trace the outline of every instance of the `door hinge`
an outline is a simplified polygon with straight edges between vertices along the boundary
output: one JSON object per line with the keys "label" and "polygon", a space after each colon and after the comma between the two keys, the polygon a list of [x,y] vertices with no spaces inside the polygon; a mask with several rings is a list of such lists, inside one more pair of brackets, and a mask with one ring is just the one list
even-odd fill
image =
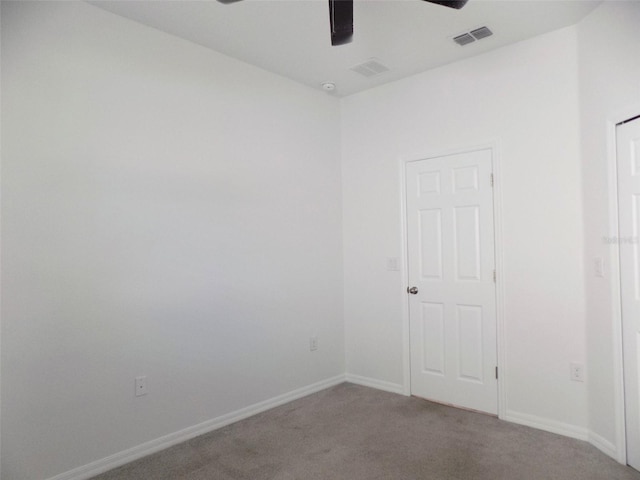
{"label": "door hinge", "polygon": [[498,368],[496,365],[495,370],[495,378],[498,379]]}
{"label": "door hinge", "polygon": [[494,175],[492,174],[490,174],[490,184],[492,188],[494,185]]}
{"label": "door hinge", "polygon": [[493,282],[496,283],[496,270],[493,270]]}

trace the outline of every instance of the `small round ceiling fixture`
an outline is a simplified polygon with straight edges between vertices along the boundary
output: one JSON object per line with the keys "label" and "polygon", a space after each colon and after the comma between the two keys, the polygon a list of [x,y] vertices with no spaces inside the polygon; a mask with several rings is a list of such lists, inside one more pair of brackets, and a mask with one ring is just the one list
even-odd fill
{"label": "small round ceiling fixture", "polygon": [[334,91],[336,87],[335,83],[331,82],[323,82],[322,85],[323,90],[327,91],[328,92]]}

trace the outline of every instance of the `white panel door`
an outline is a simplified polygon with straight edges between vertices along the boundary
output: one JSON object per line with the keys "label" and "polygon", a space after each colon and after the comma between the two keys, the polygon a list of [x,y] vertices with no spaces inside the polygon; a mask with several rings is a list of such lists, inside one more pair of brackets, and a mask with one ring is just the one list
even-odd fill
{"label": "white panel door", "polygon": [[619,204],[619,240],[622,304],[624,366],[626,422],[627,450],[627,463],[636,469],[640,470],[640,309],[640,224],[640,119],[618,126],[617,133],[618,186]]}
{"label": "white panel door", "polygon": [[492,170],[491,149],[407,163],[406,171],[408,258],[409,286],[417,288],[417,293],[408,293],[410,321],[411,377],[411,394],[424,398],[493,414],[497,414],[496,345],[496,307],[494,275],[495,262],[494,247]]}

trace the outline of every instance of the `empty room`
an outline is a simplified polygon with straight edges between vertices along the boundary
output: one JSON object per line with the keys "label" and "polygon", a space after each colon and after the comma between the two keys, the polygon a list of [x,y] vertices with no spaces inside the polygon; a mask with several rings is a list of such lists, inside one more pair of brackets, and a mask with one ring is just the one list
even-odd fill
{"label": "empty room", "polygon": [[640,2],[633,0],[246,0],[0,1],[1,133],[0,475],[3,480],[253,479],[418,480],[640,479]]}

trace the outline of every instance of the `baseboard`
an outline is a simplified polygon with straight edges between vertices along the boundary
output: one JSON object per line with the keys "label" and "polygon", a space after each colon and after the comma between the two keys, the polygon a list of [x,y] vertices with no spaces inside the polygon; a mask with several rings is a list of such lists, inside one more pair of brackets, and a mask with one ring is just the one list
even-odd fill
{"label": "baseboard", "polygon": [[373,388],[386,391],[403,395],[405,394],[403,385],[376,379],[347,373],[345,379],[347,382],[359,385]]}
{"label": "baseboard", "polygon": [[[87,480],[92,477],[172,446],[278,406],[345,382],[351,383],[394,393],[404,395],[404,385],[348,373],[326,379],[238,410],[142,444],[50,478],[47,480]],[[577,426],[532,415],[511,411],[507,411],[502,420],[511,422],[589,442],[604,453],[621,463],[625,462],[615,445],[600,435]]]}
{"label": "baseboard", "polygon": [[217,429],[278,406],[345,382],[345,375],[342,374],[295,390],[252,405],[156,439],[77,468],[50,478],[49,480],[86,480],[92,477],[182,442]]}
{"label": "baseboard", "polygon": [[570,424],[533,415],[525,414],[508,410],[505,416],[500,418],[503,420],[523,425],[561,435],[585,441],[589,441],[589,434],[587,429]]}
{"label": "baseboard", "polygon": [[588,441],[594,446],[604,453],[612,458],[622,464],[626,464],[626,459],[624,453],[619,451],[619,449],[610,441],[601,436],[593,431],[588,431]]}

